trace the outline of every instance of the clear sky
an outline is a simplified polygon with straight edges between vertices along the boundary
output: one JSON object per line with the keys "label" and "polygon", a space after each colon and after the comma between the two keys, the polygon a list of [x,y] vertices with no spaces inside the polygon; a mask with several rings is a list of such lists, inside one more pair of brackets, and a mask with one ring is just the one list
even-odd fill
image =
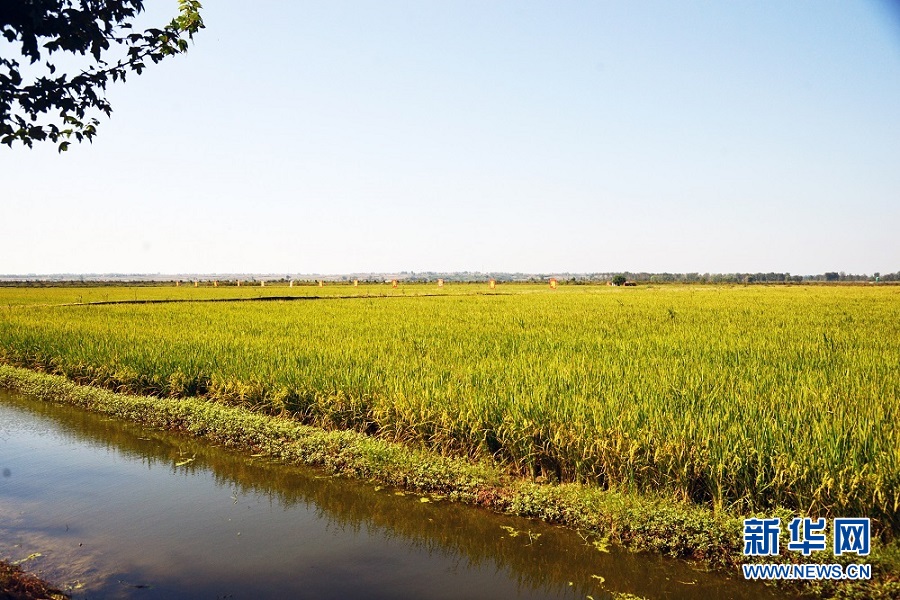
{"label": "clear sky", "polygon": [[[470,1],[267,1],[207,0],[203,15],[207,26],[187,54],[166,60],[107,92],[115,112],[101,123],[97,139],[58,155],[54,146],[0,148],[0,273],[332,273],[397,271],[662,272],[891,272],[900,270],[900,12],[889,0],[817,1]],[[148,1],[147,25],[166,22],[177,12],[176,3]]]}

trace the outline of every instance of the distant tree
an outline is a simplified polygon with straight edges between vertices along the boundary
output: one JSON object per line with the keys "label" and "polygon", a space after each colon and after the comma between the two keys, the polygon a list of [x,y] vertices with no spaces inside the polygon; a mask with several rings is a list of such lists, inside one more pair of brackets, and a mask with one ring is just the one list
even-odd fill
{"label": "distant tree", "polygon": [[621,286],[624,285],[627,279],[624,275],[617,275],[613,277],[612,281],[613,285],[617,286]]}
{"label": "distant tree", "polygon": [[838,281],[840,278],[840,274],[836,272],[826,272],[825,275],[825,281]]}
{"label": "distant tree", "polygon": [[[71,137],[79,142],[94,138],[99,120],[93,116],[99,112],[110,116],[112,109],[104,94],[108,81],[124,80],[129,72],[140,74],[149,62],[157,63],[165,57],[185,52],[188,48],[188,40],[204,26],[199,13],[201,6],[199,0],[179,0],[179,14],[167,25],[137,33],[131,32],[131,23],[137,14],[143,11],[143,0],[0,0],[0,32],[9,44],[3,54],[18,51],[18,58],[31,62],[24,70],[15,56],[0,56],[0,143],[10,146],[17,140],[30,147],[37,141],[57,142],[59,151],[67,150]],[[55,64],[45,59],[58,52],[82,56],[87,64],[79,73],[58,73]]]}

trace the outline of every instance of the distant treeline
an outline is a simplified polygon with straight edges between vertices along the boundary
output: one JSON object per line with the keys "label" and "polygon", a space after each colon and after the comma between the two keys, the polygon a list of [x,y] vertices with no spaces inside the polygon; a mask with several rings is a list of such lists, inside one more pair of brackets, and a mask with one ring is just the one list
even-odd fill
{"label": "distant treeline", "polygon": [[900,271],[891,273],[851,274],[843,272],[829,272],[813,275],[794,275],[788,272],[726,273],[660,273],[623,271],[617,272],[574,273],[568,272],[557,273],[459,272],[417,272],[403,271],[392,273],[365,273],[345,275],[289,275],[255,274],[218,276],[201,274],[165,276],[112,274],[107,276],[94,274],[83,276],[70,274],[56,275],[0,275],[0,286],[112,286],[127,285],[148,286],[179,283],[189,285],[196,281],[208,286],[214,281],[223,286],[237,285],[239,281],[247,285],[258,284],[263,281],[270,283],[286,283],[292,281],[297,285],[316,285],[320,280],[332,283],[350,283],[357,279],[360,284],[384,283],[396,280],[405,283],[433,283],[439,280],[456,283],[476,283],[489,281],[543,283],[553,278],[564,284],[583,284],[612,282],[616,277],[625,277],[628,282],[644,283],[733,284],[772,283],[791,284],[837,282],[855,283],[866,282],[900,282]]}
{"label": "distant treeline", "polygon": [[[843,272],[829,272],[813,275],[793,275],[787,272],[783,273],[770,272],[766,273],[730,273],[726,274],[714,273],[640,273],[624,272],[620,274],[632,281],[650,283],[793,283],[816,282],[895,282],[900,281],[900,272],[881,274],[877,272],[871,275],[865,274],[850,274]],[[612,279],[616,274],[604,274],[599,279]]]}
{"label": "distant treeline", "polygon": [[[419,282],[426,283],[441,278],[449,282],[479,282],[494,279],[499,282],[542,282],[554,277],[562,283],[576,284],[605,283],[623,275],[628,281],[643,283],[695,283],[699,284],[734,283],[746,284],[751,283],[786,283],[849,282],[900,282],[900,271],[886,274],[850,274],[843,272],[829,272],[813,275],[794,275],[788,272],[748,273],[659,273],[623,271],[621,272],[589,273],[568,273],[546,274],[461,272],[455,273],[427,273],[404,272],[399,275],[399,279],[406,282]],[[378,279],[370,276],[373,281]]]}

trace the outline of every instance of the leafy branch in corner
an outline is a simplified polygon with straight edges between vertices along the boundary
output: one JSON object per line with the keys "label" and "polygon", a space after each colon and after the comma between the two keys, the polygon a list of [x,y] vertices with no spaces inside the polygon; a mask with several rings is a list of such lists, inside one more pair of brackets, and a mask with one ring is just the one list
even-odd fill
{"label": "leafy branch in corner", "polygon": [[[71,139],[92,141],[100,121],[94,115],[101,113],[110,116],[112,109],[104,94],[108,82],[124,81],[129,73],[141,73],[149,63],[158,63],[165,57],[187,52],[189,40],[204,26],[200,13],[201,5],[198,0],[179,0],[179,14],[165,27],[148,29],[141,33],[132,32],[131,22],[143,9],[143,0],[3,0],[0,4],[0,32],[7,43],[0,42],[0,100],[0,143],[11,147],[16,140],[31,148],[34,142],[49,141],[57,144],[60,152],[67,150]],[[48,59],[58,52],[85,57],[88,65],[75,74],[57,73],[57,66]],[[5,55],[18,52],[17,58],[26,60],[30,63],[24,70],[17,59]]]}

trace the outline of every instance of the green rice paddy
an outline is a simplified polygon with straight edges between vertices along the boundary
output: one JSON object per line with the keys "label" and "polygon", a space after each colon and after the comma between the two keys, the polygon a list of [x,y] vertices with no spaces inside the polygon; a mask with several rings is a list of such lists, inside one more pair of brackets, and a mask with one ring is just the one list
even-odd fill
{"label": "green rice paddy", "polygon": [[[900,523],[900,287],[713,287],[669,286],[626,288],[565,285],[554,291],[542,286],[504,284],[491,291],[487,284],[361,285],[234,287],[0,288],[0,361],[65,375],[74,380],[121,391],[162,396],[199,396],[279,414],[329,428],[348,428],[448,454],[493,460],[511,472],[540,480],[576,481],[621,491],[650,491],[738,512],[764,512],[778,506],[817,516],[870,516],[877,531],[897,533]],[[310,301],[63,305],[90,301],[255,298],[263,295],[307,297]]]}

